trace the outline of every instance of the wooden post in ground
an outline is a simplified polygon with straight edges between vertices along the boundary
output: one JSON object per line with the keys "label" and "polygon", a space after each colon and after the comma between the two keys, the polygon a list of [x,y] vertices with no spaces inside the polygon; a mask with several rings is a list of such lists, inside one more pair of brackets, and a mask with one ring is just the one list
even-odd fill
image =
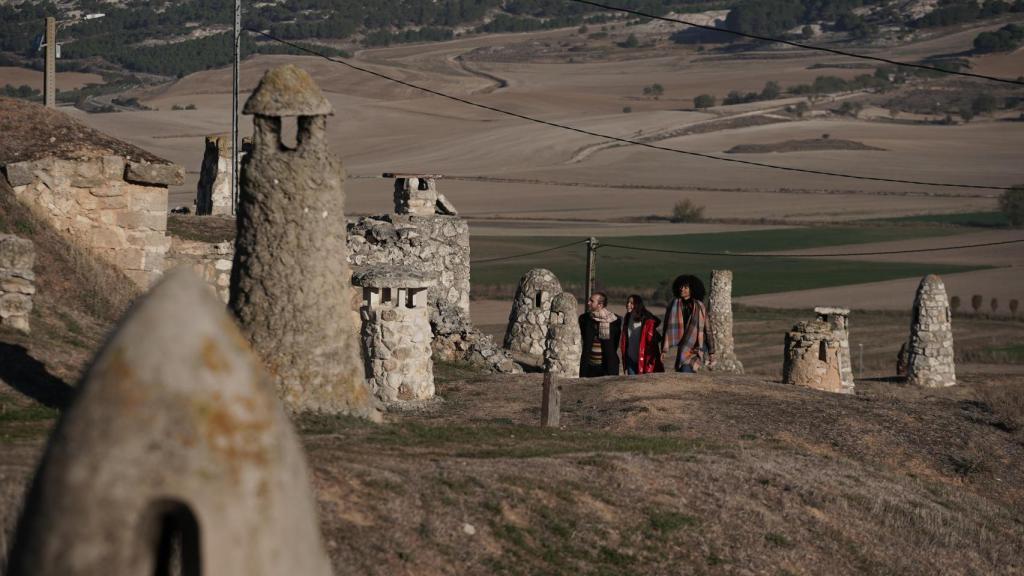
{"label": "wooden post in ground", "polygon": [[598,246],[598,240],[594,237],[590,237],[587,241],[587,251],[586,274],[584,294],[584,303],[589,302],[591,296],[593,292],[596,274],[596,254]]}
{"label": "wooden post in ground", "polygon": [[560,423],[560,392],[561,388],[558,384],[556,375],[550,372],[544,373],[541,423],[542,427],[551,427],[558,428]]}

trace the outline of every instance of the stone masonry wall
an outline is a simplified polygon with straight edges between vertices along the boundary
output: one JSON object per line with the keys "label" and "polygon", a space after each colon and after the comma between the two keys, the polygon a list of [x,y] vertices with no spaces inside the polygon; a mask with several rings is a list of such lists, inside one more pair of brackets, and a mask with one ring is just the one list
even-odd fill
{"label": "stone masonry wall", "polygon": [[172,237],[170,247],[166,255],[166,271],[181,266],[186,266],[213,288],[218,296],[224,303],[228,303],[230,279],[234,249],[234,244],[230,241],[218,243],[211,243],[187,240]]}
{"label": "stone masonry wall", "polygon": [[122,270],[141,287],[146,288],[160,276],[165,267],[164,258],[171,241],[166,235],[168,185],[182,182],[183,170],[176,165],[128,161],[123,156],[109,155],[98,158],[82,160],[67,160],[50,157],[31,161],[10,163],[5,166],[6,176],[17,197],[50,221],[55,227]]}
{"label": "stone masonry wall", "polygon": [[35,258],[34,245],[30,240],[7,234],[0,234],[0,325],[10,327],[23,332],[30,332],[29,316],[33,306],[32,297],[35,291],[33,266]]}

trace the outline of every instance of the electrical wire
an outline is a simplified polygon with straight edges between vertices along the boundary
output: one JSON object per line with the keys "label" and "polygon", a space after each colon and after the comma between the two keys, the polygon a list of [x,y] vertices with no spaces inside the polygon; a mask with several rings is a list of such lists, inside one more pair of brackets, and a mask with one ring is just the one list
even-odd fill
{"label": "electrical wire", "polygon": [[614,248],[637,251],[700,256],[729,257],[774,258],[824,258],[854,256],[875,256],[946,251],[1013,244],[1024,242],[1024,238],[1012,240],[973,244],[928,248],[886,251],[833,253],[788,254],[742,253],[716,252],[686,251],[639,247],[605,243],[600,243],[596,249],[609,248]]}
{"label": "electrical wire", "polygon": [[621,12],[658,20],[683,24],[698,28],[725,33],[747,38],[783,44],[803,49],[830,53],[837,55],[879,62],[897,66],[914,68],[1016,85],[1024,85],[1024,81],[945,69],[927,65],[893,60],[824,47],[805,44],[788,40],[763,36],[701,24],[680,19],[659,16],[627,8],[614,6],[588,0],[567,0],[569,1],[609,10]]}
{"label": "electrical wire", "polygon": [[550,252],[570,247],[587,242],[587,240],[578,240],[562,245],[535,251],[508,256],[477,260],[471,260],[469,264],[481,264],[509,260],[516,259],[528,256]]}
{"label": "electrical wire", "polygon": [[267,32],[246,28],[245,30],[262,36],[271,40],[350,68],[371,75],[437,96],[486,110],[544,125],[616,142],[707,159],[778,170],[860,180],[937,187],[996,190],[1009,190],[1009,187],[969,184],[948,183],[864,176],[819,170],[783,166],[720,156],[660,146],[648,143],[596,132],[541,119],[483,104],[404,81],[333,57],[289,41],[275,37]]}

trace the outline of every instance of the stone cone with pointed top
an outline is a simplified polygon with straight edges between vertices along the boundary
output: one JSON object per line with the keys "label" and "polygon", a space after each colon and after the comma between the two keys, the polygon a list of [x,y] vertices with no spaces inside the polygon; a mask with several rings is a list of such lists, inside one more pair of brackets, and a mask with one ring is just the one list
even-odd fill
{"label": "stone cone with pointed top", "polygon": [[[342,165],[328,150],[325,139],[328,104],[307,73],[292,66],[269,71],[246,104],[246,111],[255,114],[252,152],[246,157],[242,168],[235,256],[231,276],[229,304],[245,334],[274,377],[279,392],[289,410],[353,415],[379,420],[381,415],[367,385],[360,352],[359,321],[353,298],[347,244]],[[286,148],[281,141],[281,116],[298,115],[297,147]]]}
{"label": "stone cone with pointed top", "polygon": [[943,282],[939,276],[931,274],[922,279],[917,291],[913,307],[910,338],[908,348],[907,371],[907,380],[910,384],[927,387],[941,387],[952,386],[956,384],[953,338],[950,308]]}
{"label": "stone cone with pointed top", "polygon": [[262,366],[222,306],[203,283],[184,270],[170,274],[133,308],[93,363],[78,389],[77,397],[58,423],[30,491],[12,550],[9,576],[129,576],[164,573],[173,556],[184,573],[226,576],[329,575],[333,573],[322,543],[302,448]]}

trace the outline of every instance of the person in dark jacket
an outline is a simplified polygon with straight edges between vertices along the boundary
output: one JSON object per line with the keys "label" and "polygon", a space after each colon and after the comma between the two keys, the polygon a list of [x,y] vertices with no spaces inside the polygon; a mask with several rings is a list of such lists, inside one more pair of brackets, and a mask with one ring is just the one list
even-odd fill
{"label": "person in dark jacket", "polygon": [[625,374],[629,375],[659,372],[664,372],[661,356],[661,338],[657,328],[662,321],[655,317],[651,312],[647,310],[641,297],[634,294],[627,297],[626,312],[623,318],[619,349]]}
{"label": "person in dark jacket", "polygon": [[619,374],[618,348],[621,329],[621,319],[607,308],[607,296],[601,292],[594,292],[587,303],[588,311],[579,317],[579,321],[582,337],[582,350],[580,372],[580,377],[593,377]]}

